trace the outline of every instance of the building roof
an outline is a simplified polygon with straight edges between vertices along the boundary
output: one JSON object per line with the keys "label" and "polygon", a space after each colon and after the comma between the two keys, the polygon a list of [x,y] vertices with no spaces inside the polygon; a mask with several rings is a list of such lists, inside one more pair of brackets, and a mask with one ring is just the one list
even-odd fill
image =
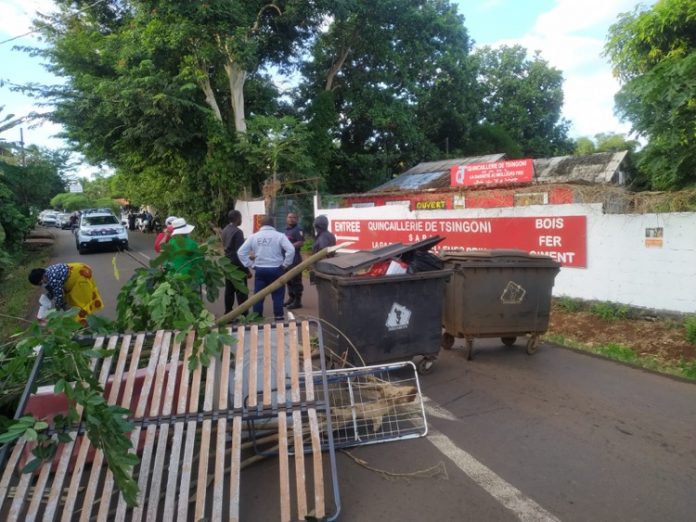
{"label": "building roof", "polygon": [[412,190],[421,190],[431,188],[448,188],[450,185],[450,170],[452,166],[466,165],[472,163],[481,163],[494,162],[503,159],[505,155],[501,153],[489,155],[450,159],[430,162],[424,162],[420,163],[393,179],[381,185],[370,190],[369,192],[382,192]]}
{"label": "building roof", "polygon": [[[534,183],[578,183],[623,185],[626,180],[619,167],[627,155],[627,151],[590,154],[586,156],[564,156],[549,158],[534,159]],[[436,189],[448,189],[450,185],[450,167],[478,163],[496,162],[505,159],[505,154],[495,154],[420,163],[393,179],[368,191],[368,194]]]}

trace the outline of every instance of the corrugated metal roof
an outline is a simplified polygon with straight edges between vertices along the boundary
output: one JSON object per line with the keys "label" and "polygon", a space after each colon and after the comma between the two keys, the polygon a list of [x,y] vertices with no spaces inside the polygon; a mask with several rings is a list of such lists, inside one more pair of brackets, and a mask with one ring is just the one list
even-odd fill
{"label": "corrugated metal roof", "polygon": [[450,170],[452,166],[466,165],[472,163],[481,163],[494,162],[503,159],[505,155],[501,153],[489,155],[450,159],[430,162],[423,162],[418,164],[397,177],[379,186],[372,189],[367,192],[383,192],[409,190],[422,190],[432,188],[446,188],[450,186]]}
{"label": "corrugated metal roof", "polygon": [[[585,156],[565,156],[549,158],[534,159],[534,183],[582,183],[623,185],[626,181],[621,173],[620,166],[628,151],[616,152],[598,153]],[[445,189],[450,187],[450,170],[452,166],[466,165],[473,163],[486,163],[499,161],[505,159],[505,154],[495,154],[420,163],[393,179],[367,192],[371,194],[432,189]]]}
{"label": "corrugated metal roof", "polygon": [[626,181],[620,172],[620,166],[628,151],[599,153],[583,156],[566,156],[538,159],[534,160],[535,181],[539,183],[570,183],[577,182],[597,184],[611,184],[623,185]]}

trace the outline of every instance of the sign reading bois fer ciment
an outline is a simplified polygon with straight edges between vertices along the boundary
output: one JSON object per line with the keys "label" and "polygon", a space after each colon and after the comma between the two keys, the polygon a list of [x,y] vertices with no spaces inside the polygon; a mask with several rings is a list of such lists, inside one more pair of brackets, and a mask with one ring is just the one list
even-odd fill
{"label": "sign reading bois fer ciment", "polygon": [[487,163],[474,163],[466,165],[454,165],[450,170],[451,186],[497,185],[515,183],[528,183],[532,181],[533,177],[533,160],[529,159],[518,159]]}

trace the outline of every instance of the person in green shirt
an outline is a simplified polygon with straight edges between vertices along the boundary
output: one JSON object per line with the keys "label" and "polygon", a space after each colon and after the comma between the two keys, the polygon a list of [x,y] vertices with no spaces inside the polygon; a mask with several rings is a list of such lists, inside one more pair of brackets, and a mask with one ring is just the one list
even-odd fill
{"label": "person in green shirt", "polygon": [[190,275],[194,281],[199,284],[203,281],[202,274],[195,274],[191,272],[195,267],[195,263],[191,262],[195,256],[199,255],[197,243],[187,235],[196,227],[188,224],[184,218],[177,218],[171,223],[172,229],[171,238],[167,244],[171,259],[167,264],[167,266],[177,272]]}

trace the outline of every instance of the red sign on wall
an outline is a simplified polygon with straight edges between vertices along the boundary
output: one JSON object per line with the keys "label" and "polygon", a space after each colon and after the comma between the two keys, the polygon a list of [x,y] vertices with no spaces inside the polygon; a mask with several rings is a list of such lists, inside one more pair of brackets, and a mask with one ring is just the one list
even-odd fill
{"label": "red sign on wall", "polygon": [[338,241],[354,241],[350,249],[372,249],[395,243],[411,243],[437,235],[445,237],[436,249],[480,250],[485,249],[519,249],[536,254],[548,255],[564,266],[582,268],[587,267],[587,233],[586,216],[548,216],[544,217],[503,217],[481,218],[384,220],[376,219],[362,220],[332,220],[331,227]]}
{"label": "red sign on wall", "polygon": [[532,181],[533,177],[533,161],[530,159],[521,159],[517,160],[509,160],[487,163],[474,163],[466,165],[454,166],[450,169],[451,186],[462,186],[495,185],[519,183],[528,183]]}

